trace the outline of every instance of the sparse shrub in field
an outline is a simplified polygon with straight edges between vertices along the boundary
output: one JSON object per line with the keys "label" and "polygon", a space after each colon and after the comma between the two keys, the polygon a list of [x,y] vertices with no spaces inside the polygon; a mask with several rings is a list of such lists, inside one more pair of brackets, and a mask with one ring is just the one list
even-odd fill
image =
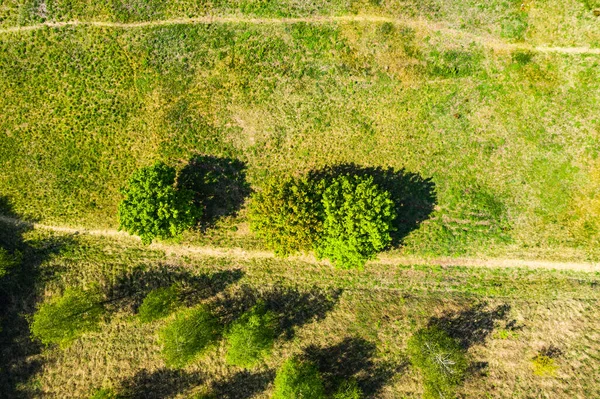
{"label": "sparse shrub in field", "polygon": [[321,235],[322,225],[320,210],[320,196],[321,192],[320,183],[292,177],[278,179],[273,179],[268,182],[262,191],[254,193],[251,200],[249,210],[249,217],[251,229],[264,240],[267,246],[275,251],[276,255],[285,256],[300,251],[310,251]]}
{"label": "sparse shrub in field", "polygon": [[175,314],[175,318],[159,332],[159,341],[163,348],[162,353],[165,359],[166,364],[171,367],[182,367],[194,360],[200,354],[210,345],[218,340],[222,331],[222,327],[216,317],[204,306],[202,305],[196,307],[182,310]]}
{"label": "sparse shrub in field", "polygon": [[324,208],[323,236],[316,248],[317,255],[321,258],[329,258],[336,266],[346,268],[361,268],[367,260],[373,259],[377,253],[385,249],[391,242],[392,223],[396,215],[393,202],[388,192],[383,190],[373,182],[373,177],[364,177],[343,175],[332,180],[323,193],[322,203]]}
{"label": "sparse shrub in field", "polygon": [[347,381],[342,382],[342,383],[334,394],[332,399],[361,399],[364,397],[363,393],[359,387],[356,380],[352,379]]}
{"label": "sparse shrub in field", "polygon": [[274,383],[274,388],[273,399],[323,399],[325,396],[322,378],[317,369],[312,363],[294,358],[286,361],[280,368],[277,373]]}
{"label": "sparse shrub in field", "polygon": [[176,170],[162,163],[158,163],[152,166],[138,169],[131,177],[126,188],[121,191],[124,197],[118,208],[120,228],[130,233],[139,235],[144,243],[149,244],[155,238],[170,238],[175,237],[185,230],[193,226],[196,221],[201,215],[201,209],[193,204],[194,195],[192,191],[175,187]]}
{"label": "sparse shrub in field", "polygon": [[456,340],[448,336],[446,332],[436,327],[431,327],[420,330],[412,336],[408,343],[408,351],[412,364],[420,370],[423,378],[425,389],[423,397],[427,399],[450,398],[454,397],[456,388],[461,384],[465,376],[468,364],[465,354]]}
{"label": "sparse shrub in field", "polygon": [[537,354],[531,361],[534,374],[538,376],[545,377],[551,377],[555,376],[558,369],[558,367],[555,362],[555,359],[547,355],[541,354]]}
{"label": "sparse shrub in field", "polygon": [[101,295],[95,290],[84,290],[76,288],[68,288],[62,296],[57,296],[42,304],[34,315],[31,327],[32,335],[44,344],[58,344],[62,347],[65,347],[85,332],[96,329],[106,310],[101,302]]}
{"label": "sparse shrub in field", "polygon": [[146,296],[138,310],[138,316],[143,323],[150,322],[167,316],[177,309],[181,304],[179,296],[179,288],[175,285],[159,288],[152,291]]}
{"label": "sparse shrub in field", "polygon": [[228,342],[227,361],[230,364],[248,368],[253,366],[270,353],[272,349],[276,333],[276,316],[271,312],[266,310],[263,304],[259,304],[241,316],[232,326],[226,336]]}

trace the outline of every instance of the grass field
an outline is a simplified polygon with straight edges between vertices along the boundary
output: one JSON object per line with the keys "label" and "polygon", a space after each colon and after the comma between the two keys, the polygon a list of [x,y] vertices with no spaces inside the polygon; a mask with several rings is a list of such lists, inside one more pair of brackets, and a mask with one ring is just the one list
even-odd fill
{"label": "grass field", "polygon": [[[4,319],[17,318],[30,313],[32,304],[69,286],[86,286],[97,282],[108,292],[131,293],[126,303],[115,308],[100,331],[86,334],[67,349],[37,347],[25,336],[3,347],[3,369],[11,372],[1,388],[15,397],[86,397],[94,388],[107,387],[130,390],[132,397],[159,398],[167,397],[188,398],[210,387],[222,398],[268,397],[275,369],[292,353],[303,353],[326,369],[330,378],[355,376],[366,393],[385,398],[416,397],[422,391],[419,375],[406,360],[406,341],[418,328],[433,322],[441,323],[458,337],[471,358],[471,372],[460,392],[461,397],[512,398],[585,398],[598,396],[600,389],[594,376],[600,356],[600,326],[598,320],[600,274],[514,269],[409,266],[394,268],[373,264],[363,272],[336,270],[328,266],[277,260],[235,260],[192,256],[180,257],[106,239],[49,234],[40,230],[17,232],[3,224],[2,240],[21,249],[25,261],[21,275],[12,277],[22,288],[35,269],[36,276],[28,291],[12,289]],[[247,308],[254,297],[262,297],[274,302],[284,317],[285,334],[278,338],[273,356],[250,372],[224,364],[222,344],[194,364],[181,370],[166,369],[160,356],[155,333],[164,321],[141,325],[131,312],[138,294],[154,284],[213,274],[211,293],[199,299],[225,312],[223,318],[231,317],[227,310]],[[556,376],[542,377],[534,375],[530,359],[549,346],[558,351]],[[13,323],[13,331],[3,329],[3,341],[27,325]],[[345,360],[336,366],[330,363],[336,357]]]}

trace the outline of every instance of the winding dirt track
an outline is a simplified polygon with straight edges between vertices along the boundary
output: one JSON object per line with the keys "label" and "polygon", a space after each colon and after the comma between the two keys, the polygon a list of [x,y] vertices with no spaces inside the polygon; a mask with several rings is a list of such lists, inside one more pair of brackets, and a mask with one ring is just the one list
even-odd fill
{"label": "winding dirt track", "polygon": [[[426,258],[383,254],[373,263],[391,265],[424,265],[457,266],[498,268],[525,268],[595,272],[600,272],[600,263],[553,262],[549,261],[510,259],[441,258]],[[164,250],[167,254],[181,255],[192,254],[214,257],[239,259],[239,260],[275,258],[274,253],[268,251],[246,250],[239,248],[220,248],[204,246],[194,246],[158,243],[153,243],[148,249]],[[133,242],[140,242],[139,238],[120,231],[109,229],[96,230],[92,229],[55,226],[23,221],[13,218],[0,215],[0,221],[11,225],[70,234],[85,234]],[[312,263],[321,263],[312,256],[298,256],[289,259]]]}
{"label": "winding dirt track", "polygon": [[24,32],[41,29],[46,27],[57,28],[75,26],[83,26],[106,27],[125,29],[174,25],[186,25],[224,23],[251,24],[290,24],[302,22],[311,23],[358,22],[376,23],[387,22],[435,31],[454,36],[459,36],[480,43],[486,47],[501,51],[507,51],[520,49],[551,53],[574,54],[591,54],[600,55],[600,48],[578,47],[564,47],[532,46],[508,43],[491,36],[480,36],[422,19],[401,19],[388,17],[364,15],[356,15],[352,16],[322,16],[287,18],[263,18],[241,17],[207,16],[126,23],[103,21],[84,21],[46,22],[39,24],[24,26],[11,27],[0,29],[0,34]]}

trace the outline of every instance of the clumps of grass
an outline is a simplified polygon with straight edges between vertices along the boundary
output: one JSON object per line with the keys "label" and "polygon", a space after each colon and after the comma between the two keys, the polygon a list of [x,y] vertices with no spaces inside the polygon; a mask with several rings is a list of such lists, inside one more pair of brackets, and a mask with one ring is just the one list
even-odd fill
{"label": "clumps of grass", "polygon": [[511,39],[515,41],[523,41],[528,28],[529,28],[528,17],[528,13],[524,11],[520,10],[515,10],[508,14],[504,19],[501,24],[502,29],[501,32],[501,36],[505,38]]}
{"label": "clumps of grass", "polygon": [[12,253],[5,249],[0,247],[0,278],[6,275],[11,269],[19,264],[22,260],[22,256],[20,252],[16,252]]}
{"label": "clumps of grass", "polygon": [[430,53],[427,65],[427,69],[430,75],[445,78],[454,78],[472,76],[479,67],[483,57],[480,53],[476,52],[461,50],[455,50],[441,51],[435,50]]}
{"label": "clumps of grass", "polygon": [[555,359],[563,353],[560,349],[553,346],[549,346],[540,350],[536,356],[531,359],[531,364],[534,374],[541,377],[554,377],[558,370],[558,366]]}
{"label": "clumps of grass", "polygon": [[118,208],[119,220],[119,228],[133,234],[139,235],[145,244],[151,243],[154,238],[172,238],[177,236],[187,229],[193,226],[202,214],[202,209],[194,205],[194,194],[191,190],[175,187],[176,169],[160,162],[152,166],[142,168],[133,173],[126,188],[121,190],[124,197]]}
{"label": "clumps of grass", "polygon": [[113,390],[114,389],[109,388],[102,388],[97,390],[88,398],[91,399],[119,399],[123,397],[119,395]]}
{"label": "clumps of grass", "polygon": [[270,353],[272,349],[276,335],[276,330],[277,322],[275,314],[265,308],[264,304],[257,304],[250,310],[242,315],[231,327],[226,335],[228,343],[227,356],[227,361],[229,364],[248,368],[253,366]]}
{"label": "clumps of grass", "polygon": [[178,285],[171,285],[173,286],[159,288],[152,291],[146,296],[138,310],[138,318],[144,323],[151,322],[166,317],[175,311],[181,304],[179,289]]}
{"label": "clumps of grass", "polygon": [[310,362],[296,358],[291,358],[284,363],[277,372],[274,384],[274,391],[272,399],[289,399],[293,398],[312,399],[325,399],[325,394],[322,377],[315,365]]}
{"label": "clumps of grass", "polygon": [[364,395],[357,382],[355,379],[350,379],[352,380],[343,381],[340,385],[337,390],[332,397],[334,399],[363,399]]}
{"label": "clumps of grass", "polygon": [[420,330],[411,337],[408,343],[408,354],[413,365],[419,369],[422,375],[425,389],[423,399],[454,397],[457,387],[463,382],[468,366],[466,355],[457,341],[452,338],[444,331],[437,327],[428,327]]}
{"label": "clumps of grass", "polygon": [[193,308],[185,309],[176,313],[174,319],[159,331],[159,342],[162,347],[162,353],[167,366],[178,368],[183,367],[191,362],[201,354],[212,344],[218,341],[221,335],[222,327],[217,318],[204,305],[200,305]]}
{"label": "clumps of grass", "polygon": [[32,335],[46,345],[57,344],[64,348],[84,333],[97,329],[102,318],[105,313],[105,308],[102,303],[100,294],[96,289],[86,290],[75,288],[68,288],[62,295],[54,297],[49,301],[42,304],[33,316],[31,327]]}

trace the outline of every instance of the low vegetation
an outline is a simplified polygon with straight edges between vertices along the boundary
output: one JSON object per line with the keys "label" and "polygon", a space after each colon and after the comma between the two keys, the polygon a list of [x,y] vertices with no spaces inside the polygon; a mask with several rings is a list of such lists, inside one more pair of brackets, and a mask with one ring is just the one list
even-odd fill
{"label": "low vegetation", "polygon": [[154,321],[166,317],[175,311],[181,304],[179,288],[176,284],[171,286],[159,288],[152,291],[145,297],[138,310],[138,316],[141,321],[145,323]]}
{"label": "low vegetation", "polygon": [[294,358],[286,361],[277,372],[274,383],[273,399],[325,399],[325,394],[322,378],[319,373],[316,367],[311,363]]}

